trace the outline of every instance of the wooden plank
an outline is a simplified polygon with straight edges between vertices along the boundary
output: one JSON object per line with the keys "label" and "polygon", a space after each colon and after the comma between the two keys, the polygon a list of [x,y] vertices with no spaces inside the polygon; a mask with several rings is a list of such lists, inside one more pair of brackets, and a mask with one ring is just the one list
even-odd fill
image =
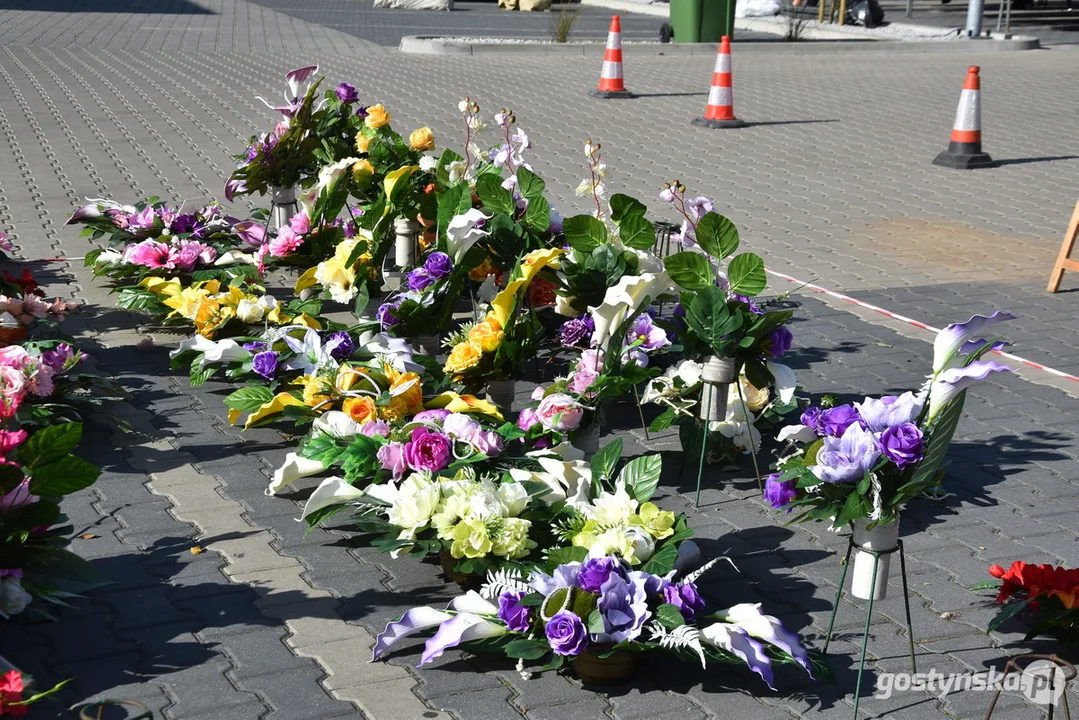
{"label": "wooden plank", "polygon": [[1079,262],[1071,260],[1070,257],[1079,234],[1079,200],[1077,203],[1061,246],[1055,266],[1051,274],[1047,290],[1051,293],[1058,292],[1065,270],[1079,271]]}

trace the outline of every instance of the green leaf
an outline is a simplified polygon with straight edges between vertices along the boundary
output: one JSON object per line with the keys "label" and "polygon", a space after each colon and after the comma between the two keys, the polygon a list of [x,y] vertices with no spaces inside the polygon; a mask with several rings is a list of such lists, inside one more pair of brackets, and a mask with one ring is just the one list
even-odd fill
{"label": "green leaf", "polygon": [[714,212],[708,212],[698,222],[695,235],[696,241],[708,254],[717,259],[721,260],[733,254],[739,246],[739,234],[735,225],[727,218]]}
{"label": "green leaf", "polygon": [[699,292],[686,310],[686,323],[700,341],[706,344],[717,354],[725,354],[726,336],[736,329],[741,321],[738,314],[731,315],[728,311],[725,292],[714,285]]}
{"label": "green leaf", "polygon": [[672,408],[668,408],[653,420],[649,426],[650,432],[659,432],[670,428],[677,418],[678,413]]}
{"label": "green leaf", "polygon": [[865,498],[856,492],[852,492],[847,497],[846,501],[837,516],[832,527],[840,527],[855,519],[868,516],[868,509]]}
{"label": "green leaf", "polygon": [[607,242],[608,238],[607,228],[601,221],[590,215],[578,215],[563,219],[563,231],[566,241],[574,249],[589,255],[596,247]]}
{"label": "green leaf", "polygon": [[565,661],[565,656],[558,654],[553,654],[550,660],[539,668],[540,672],[555,670],[561,669]]}
{"label": "green leaf", "polygon": [[40,430],[31,435],[18,449],[18,456],[21,464],[27,468],[35,468],[62,458],[70,454],[78,445],[81,440],[82,432],[82,423],[65,423],[47,427]]}
{"label": "green leaf", "polygon": [[695,252],[683,251],[664,258],[664,265],[673,280],[682,287],[688,290],[703,290],[710,287],[715,287],[716,274],[713,267],[706,256]]}
{"label": "green leaf", "polygon": [[527,168],[523,167],[518,167],[516,174],[519,189],[523,197],[529,200],[530,204],[536,200],[542,198],[545,188],[545,183],[541,178]]}
{"label": "green leaf", "polygon": [[467,183],[453,186],[444,193],[439,201],[437,216],[437,223],[440,235],[444,232],[449,223],[455,216],[459,214],[459,207],[468,190]]}
{"label": "green leaf", "polygon": [[353,313],[357,320],[361,319],[365,310],[370,300],[370,295],[366,282],[357,279],[357,293],[355,299]]}
{"label": "green leaf", "polygon": [[215,366],[200,367],[198,363],[193,363],[190,368],[189,375],[189,384],[193,387],[197,387],[202,385],[213,375],[216,370]]}
{"label": "green leaf", "polygon": [[503,650],[508,657],[529,660],[537,659],[545,655],[550,649],[546,643],[538,640],[523,638],[509,642],[505,645]]}
{"label": "green leaf", "polygon": [[548,555],[547,565],[551,569],[559,565],[566,564],[573,562],[583,562],[587,557],[588,553],[588,549],[583,547],[572,546],[570,547],[556,548],[551,550]]}
{"label": "green leaf", "polygon": [[55,548],[46,553],[40,554],[32,567],[24,568],[26,582],[50,588],[52,590],[77,595],[112,583],[93,565],[79,556],[65,549]]}
{"label": "green leaf", "polygon": [[251,385],[236,390],[224,399],[224,403],[228,408],[245,412],[253,412],[267,402],[273,399],[274,393],[269,387],[262,385]]}
{"label": "green leaf", "polygon": [[29,489],[32,494],[48,497],[64,496],[88,487],[94,483],[100,474],[100,470],[95,465],[74,456],[69,455],[52,462],[31,469]]}
{"label": "green leaf", "polygon": [[642,215],[633,214],[625,218],[619,226],[619,235],[623,243],[629,247],[640,250],[650,250],[654,247],[656,240],[655,226]]}
{"label": "green leaf", "polygon": [[476,191],[486,210],[513,216],[516,212],[516,204],[510,191],[502,187],[502,179],[500,175],[489,173],[480,176],[476,183]]}
{"label": "green leaf", "polygon": [[621,225],[624,218],[632,216],[644,216],[647,211],[646,206],[638,200],[623,194],[616,194],[610,197],[611,218],[617,224]]}
{"label": "green leaf", "polygon": [[550,226],[550,204],[543,196],[528,200],[530,201],[525,213],[524,221],[536,231],[541,232],[546,232]]}
{"label": "green leaf", "polygon": [[651,499],[658,484],[662,470],[662,459],[658,454],[639,457],[632,460],[624,467],[619,476],[625,484],[627,489],[637,501],[642,503]]}
{"label": "green leaf", "polygon": [[676,605],[665,603],[659,606],[656,610],[656,619],[662,624],[671,630],[682,626],[686,624],[684,618]]}
{"label": "green leaf", "polygon": [[743,253],[733,258],[728,266],[729,292],[752,297],[758,295],[764,290],[767,284],[767,277],[763,260],[754,253]]}
{"label": "green leaf", "polygon": [[1016,616],[1025,609],[1033,598],[1028,598],[1006,604],[994,618],[989,623],[987,629],[988,633],[994,631],[1001,625],[1008,620]]}
{"label": "green leaf", "polygon": [[935,417],[930,427],[929,438],[926,444],[925,455],[918,465],[911,482],[920,483],[930,481],[943,462],[955,431],[961,418],[967,390],[963,390]]}
{"label": "green leaf", "polygon": [[617,465],[621,458],[623,447],[623,438],[615,438],[595,454],[591,461],[592,478],[594,485],[607,480],[611,478]]}
{"label": "green leaf", "polygon": [[587,617],[586,626],[589,633],[594,634],[606,633],[606,628],[602,614],[598,608],[593,610]]}

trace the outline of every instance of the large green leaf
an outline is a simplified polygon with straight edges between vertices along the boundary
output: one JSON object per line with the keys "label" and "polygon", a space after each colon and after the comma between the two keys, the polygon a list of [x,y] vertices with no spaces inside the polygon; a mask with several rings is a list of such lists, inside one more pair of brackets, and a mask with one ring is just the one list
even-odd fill
{"label": "large green leaf", "polygon": [[485,173],[478,178],[476,184],[476,193],[480,198],[486,210],[504,214],[512,216],[516,211],[516,205],[511,192],[503,187],[501,176],[491,173]]}
{"label": "large green leaf", "polygon": [[88,487],[94,483],[100,474],[100,470],[94,465],[80,458],[69,455],[30,470],[29,490],[32,494],[48,497],[64,496]]}
{"label": "large green leaf", "polygon": [[671,630],[682,626],[686,624],[683,616],[676,605],[665,603],[658,606],[656,610],[656,619],[662,624]]}
{"label": "large green leaf", "polygon": [[743,253],[733,258],[730,262],[728,268],[729,288],[730,292],[752,297],[762,292],[767,284],[767,279],[764,262],[760,257],[752,253]]}
{"label": "large green leaf", "polygon": [[548,230],[550,226],[550,204],[544,197],[541,196],[530,199],[526,210],[524,219],[527,224],[537,231],[544,232]]}
{"label": "large green leaf", "polygon": [[608,234],[606,226],[598,219],[590,215],[576,215],[563,220],[563,231],[566,241],[574,249],[584,253],[589,254],[598,246],[607,242]]}
{"label": "large green leaf", "polygon": [[26,468],[34,468],[55,461],[68,455],[78,446],[82,435],[82,423],[65,423],[46,427],[34,433],[20,446],[18,451],[20,463]]}
{"label": "large green leaf", "polygon": [[627,463],[619,475],[620,480],[624,483],[627,489],[637,501],[642,503],[651,499],[658,484],[662,470],[662,458],[658,455],[649,455],[636,458]]}
{"label": "large green leaf", "polygon": [[734,223],[724,216],[714,212],[708,212],[698,222],[695,235],[696,242],[710,255],[717,259],[723,259],[733,254],[739,246],[739,233]]}
{"label": "large green leaf", "polygon": [[542,197],[545,187],[544,181],[531,171],[524,167],[519,167],[516,174],[518,186],[522,195],[531,202]]}
{"label": "large green leaf", "polygon": [[646,206],[635,198],[622,194],[616,194],[610,197],[611,218],[615,223],[620,225],[625,218],[636,215],[643,216],[647,211]]}
{"label": "large green leaf", "polygon": [[689,290],[702,290],[715,286],[715,271],[707,257],[696,252],[684,251],[665,257],[664,264],[667,271],[673,280],[682,287]]}
{"label": "large green leaf", "polygon": [[236,390],[224,399],[224,403],[228,408],[245,412],[253,412],[274,397],[273,391],[269,387],[261,385],[252,385]]}
{"label": "large green leaf", "polygon": [[507,643],[503,649],[507,657],[529,660],[537,659],[545,655],[550,649],[548,645],[544,642],[536,639],[520,638]]}
{"label": "large green leaf", "polygon": [[596,453],[590,461],[593,481],[593,489],[598,491],[599,484],[611,478],[617,465],[621,458],[623,447],[623,438],[615,438]]}
{"label": "large green leaf", "polygon": [[638,214],[626,216],[619,225],[619,235],[623,243],[629,247],[640,250],[651,250],[655,244],[656,236],[654,225],[642,215]]}
{"label": "large green leaf", "polygon": [[698,293],[686,310],[686,322],[699,340],[707,345],[717,354],[724,354],[726,341],[725,337],[738,327],[740,316],[728,312],[725,292],[717,287],[711,286]]}

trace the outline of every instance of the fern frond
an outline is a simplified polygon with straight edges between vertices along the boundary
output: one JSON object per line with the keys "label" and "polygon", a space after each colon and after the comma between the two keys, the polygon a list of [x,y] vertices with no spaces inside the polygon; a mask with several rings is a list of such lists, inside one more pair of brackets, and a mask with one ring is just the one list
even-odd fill
{"label": "fern frond", "polygon": [[674,650],[682,650],[689,649],[696,653],[702,662],[702,667],[706,667],[706,657],[700,641],[700,632],[694,625],[683,625],[673,630],[669,630],[659,622],[654,621],[646,628],[650,631],[652,640],[657,640],[663,648]]}
{"label": "fern frond", "polygon": [[521,570],[514,568],[509,569],[489,570],[487,576],[487,580],[480,589],[481,596],[489,600],[494,600],[506,592],[531,592],[530,586],[525,582]]}
{"label": "fern frond", "polygon": [[696,570],[686,575],[682,582],[687,583],[695,582],[717,563],[721,560],[727,561],[735,570],[741,574],[741,572],[729,557],[725,556],[720,556],[707,562]]}

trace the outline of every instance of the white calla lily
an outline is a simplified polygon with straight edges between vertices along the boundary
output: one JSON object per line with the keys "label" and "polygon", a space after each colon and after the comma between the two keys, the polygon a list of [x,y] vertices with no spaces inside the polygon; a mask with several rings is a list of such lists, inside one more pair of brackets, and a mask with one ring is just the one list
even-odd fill
{"label": "white calla lily", "polygon": [[358,500],[364,496],[364,491],[358,489],[349,484],[339,477],[331,477],[322,482],[308,500],[300,517],[304,518],[322,509],[336,505],[347,504],[352,501]]}
{"label": "white calla lily", "polygon": [[794,371],[788,366],[768,360],[766,364],[767,369],[771,372],[775,381],[775,391],[781,402],[785,404],[790,402],[793,398],[797,386],[797,382]]}
{"label": "white calla lily", "polygon": [[327,466],[316,460],[305,458],[294,452],[288,453],[283,464],[274,471],[273,479],[267,490],[267,495],[275,495],[278,491],[300,479],[318,474],[326,470]]}
{"label": "white calla lily", "polygon": [[447,224],[446,231],[448,252],[455,262],[459,262],[466,252],[481,238],[488,235],[488,231],[482,229],[478,226],[491,217],[474,208],[462,214],[456,216]]}
{"label": "white calla lily", "polygon": [[241,362],[251,356],[251,352],[245,349],[234,340],[228,339],[217,341],[211,340],[200,335],[196,335],[182,341],[176,349],[170,352],[170,357],[175,357],[182,353],[193,350],[204,354],[203,363]]}

